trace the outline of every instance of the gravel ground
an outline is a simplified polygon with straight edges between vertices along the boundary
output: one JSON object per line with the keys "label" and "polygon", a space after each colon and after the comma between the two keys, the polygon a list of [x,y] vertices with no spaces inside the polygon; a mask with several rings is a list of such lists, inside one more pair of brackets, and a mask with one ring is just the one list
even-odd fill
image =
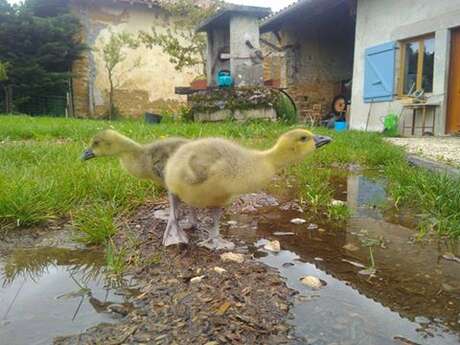
{"label": "gravel ground", "polygon": [[420,155],[427,158],[432,159],[455,166],[460,166],[460,137],[427,137],[423,138],[388,138],[387,141],[399,146],[403,146],[408,153]]}

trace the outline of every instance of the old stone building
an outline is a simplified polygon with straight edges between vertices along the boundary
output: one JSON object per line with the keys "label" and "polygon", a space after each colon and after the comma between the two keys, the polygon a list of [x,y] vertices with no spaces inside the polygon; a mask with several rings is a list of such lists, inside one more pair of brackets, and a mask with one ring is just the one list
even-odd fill
{"label": "old stone building", "polygon": [[[127,32],[137,36],[139,31],[151,32],[152,25],[159,33],[174,28],[173,20],[163,8],[167,0],[72,0],[73,13],[80,19],[82,26],[82,39],[89,48],[81,59],[76,62],[73,69],[74,76],[72,85],[74,110],[75,115],[81,117],[98,117],[107,113],[109,83],[108,78],[101,55],[100,48],[109,38],[112,33]],[[174,86],[188,86],[191,81],[202,73],[202,66],[194,66],[178,72],[160,47],[155,46],[151,49],[140,45],[138,49],[126,51],[127,58],[115,69],[115,81],[118,86],[114,96],[116,107],[123,116],[136,117],[147,111],[156,112],[175,107],[179,103],[186,100],[174,93]]]}

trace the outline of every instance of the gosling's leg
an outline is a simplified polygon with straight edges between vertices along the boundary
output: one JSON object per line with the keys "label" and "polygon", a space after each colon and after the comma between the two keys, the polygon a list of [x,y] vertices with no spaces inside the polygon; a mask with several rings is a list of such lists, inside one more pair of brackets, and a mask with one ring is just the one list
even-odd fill
{"label": "gosling's leg", "polygon": [[188,243],[188,239],[187,235],[180,227],[178,223],[178,213],[179,199],[173,194],[169,192],[170,213],[166,229],[164,233],[163,240],[163,245],[168,246],[181,243]]}
{"label": "gosling's leg", "polygon": [[186,204],[181,204],[188,209],[188,212],[183,212],[183,218],[180,222],[180,226],[184,229],[198,229],[199,225],[199,221],[197,216],[197,212],[195,208],[186,206]]}
{"label": "gosling's leg", "polygon": [[199,243],[200,246],[206,247],[212,250],[233,250],[235,246],[234,243],[224,239],[220,236],[219,223],[221,217],[223,213],[223,209],[219,208],[212,208],[212,216],[213,222],[212,227],[209,232],[209,238],[206,240]]}
{"label": "gosling's leg", "polygon": [[197,209],[193,207],[190,207],[190,217],[189,217],[191,225],[196,229],[198,228],[199,222],[197,213]]}

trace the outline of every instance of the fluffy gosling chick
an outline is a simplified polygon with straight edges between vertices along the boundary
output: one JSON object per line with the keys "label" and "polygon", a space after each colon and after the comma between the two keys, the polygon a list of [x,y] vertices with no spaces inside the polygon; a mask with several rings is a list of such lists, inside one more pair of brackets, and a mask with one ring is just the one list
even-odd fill
{"label": "fluffy gosling chick", "polygon": [[198,140],[182,145],[171,157],[168,161],[165,170],[165,182],[170,194],[171,206],[171,215],[163,239],[165,245],[175,244],[172,239],[177,238],[176,234],[179,230],[175,206],[178,202],[178,198],[189,205],[198,208],[212,208],[213,226],[209,234],[209,239],[199,244],[212,249],[233,249],[234,244],[221,238],[219,232],[219,220],[223,212],[222,208],[228,205],[237,195],[259,191],[270,182],[277,171],[289,165],[300,161],[316,149],[330,142],[332,138],[315,135],[304,129],[294,129],[282,135],[271,149],[263,151],[248,149],[228,140],[216,138],[210,138]]}
{"label": "fluffy gosling chick", "polygon": [[[140,144],[125,136],[113,130],[106,130],[97,134],[92,140],[89,148],[85,150],[81,158],[86,161],[93,158],[113,156],[118,157],[122,166],[129,174],[142,179],[149,179],[153,181],[158,185],[165,186],[164,177],[165,166],[167,161],[174,152],[182,145],[190,141],[182,138],[170,138],[156,141],[152,143],[144,145]],[[188,239],[186,233],[181,229],[177,229],[174,240],[177,243],[187,243]],[[196,226],[198,222],[194,209],[192,209],[190,222],[192,226]],[[178,203],[170,198],[171,208],[178,209]]]}
{"label": "fluffy gosling chick", "polygon": [[85,161],[97,157],[107,157],[111,156],[118,157],[122,166],[129,174],[142,179],[148,179],[152,180],[161,186],[165,186],[164,179],[164,172],[167,160],[180,146],[190,141],[182,138],[170,138],[156,141],[152,143],[144,145],[138,143],[114,130],[104,130],[93,137],[89,146],[84,152],[81,158]]}

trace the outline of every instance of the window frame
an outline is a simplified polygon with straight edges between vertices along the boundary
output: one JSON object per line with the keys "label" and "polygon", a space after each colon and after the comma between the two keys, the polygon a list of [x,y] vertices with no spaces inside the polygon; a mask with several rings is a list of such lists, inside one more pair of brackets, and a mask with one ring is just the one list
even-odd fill
{"label": "window frame", "polygon": [[[419,48],[417,63],[417,67],[416,86],[414,91],[422,88],[423,76],[423,66],[425,49],[425,45],[421,43],[428,39],[435,39],[435,33],[430,33],[424,35],[412,37],[399,41],[400,54],[399,59],[399,70],[397,90],[398,90],[398,97],[405,98],[409,97],[409,95],[404,93],[405,72],[406,60],[405,62],[406,54],[406,44],[412,42],[418,42]],[[431,92],[426,94],[432,94],[432,90]]]}

